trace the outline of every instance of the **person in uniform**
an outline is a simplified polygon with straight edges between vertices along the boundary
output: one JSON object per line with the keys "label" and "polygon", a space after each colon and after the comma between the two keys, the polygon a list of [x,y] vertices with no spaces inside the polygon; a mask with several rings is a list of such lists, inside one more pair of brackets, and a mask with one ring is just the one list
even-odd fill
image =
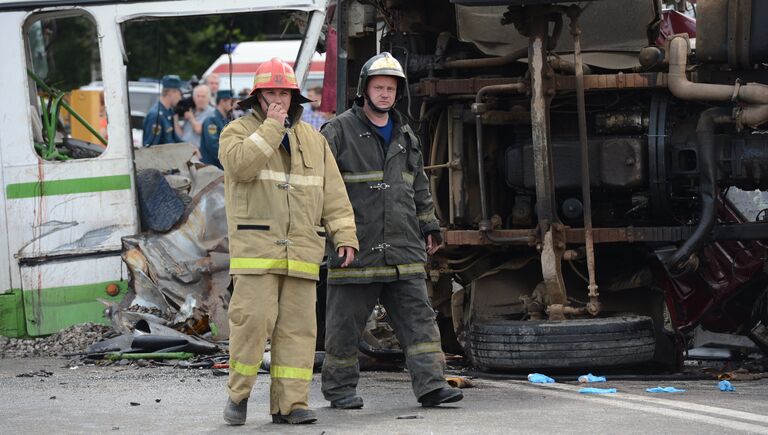
{"label": "person in uniform", "polygon": [[233,107],[233,94],[231,90],[219,90],[216,96],[217,104],[213,115],[204,120],[202,127],[202,133],[200,147],[201,161],[208,164],[214,165],[223,169],[218,157],[219,143],[219,138],[222,131],[229,121],[231,112]]}
{"label": "person in uniform", "polygon": [[423,406],[428,407],[463,399],[460,389],[449,387],[444,378],[444,360],[439,332],[427,294],[425,266],[427,255],[435,253],[443,242],[423,165],[423,158],[418,139],[403,117],[394,107],[406,88],[406,77],[399,62],[386,51],[369,59],[361,69],[354,106],[326,124],[320,132],[326,137],[335,156],[353,206],[360,249],[355,261],[350,267],[342,269],[337,258],[329,257],[327,288],[325,356],[322,371],[322,392],[333,408],[354,409],[363,407],[363,399],[355,393],[359,377],[358,344],[367,320],[378,300],[384,305],[405,355],[414,394]]}
{"label": "person in uniform", "polygon": [[334,247],[333,256],[340,259],[339,266],[343,268],[353,262],[358,244],[355,234],[354,216],[340,173],[325,138],[311,126],[301,120],[301,104],[306,101],[300,94],[293,68],[277,57],[257,68],[252,93],[240,104],[254,108],[250,113],[229,123],[221,134],[218,156],[224,169],[225,201],[230,249],[230,273],[233,277],[234,290],[228,311],[230,323],[228,399],[223,417],[230,426],[245,423],[248,399],[261,364],[267,338],[271,338],[271,377],[270,412],[274,423],[301,424],[315,422],[316,414],[308,408],[308,395],[312,374],[316,341],[316,288],[327,239]]}
{"label": "person in uniform", "polygon": [[177,133],[176,120],[172,109],[182,98],[181,88],[182,82],[178,75],[167,75],[162,78],[162,87],[161,96],[157,103],[150,109],[143,121],[143,146],[148,147],[153,145],[182,142]]}

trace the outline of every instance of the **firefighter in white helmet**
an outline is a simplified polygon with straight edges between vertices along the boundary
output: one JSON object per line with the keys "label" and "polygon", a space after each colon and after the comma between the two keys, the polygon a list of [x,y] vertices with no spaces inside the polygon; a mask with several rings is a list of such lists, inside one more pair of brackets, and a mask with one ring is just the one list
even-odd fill
{"label": "firefighter in white helmet", "polygon": [[325,356],[322,373],[322,392],[333,408],[353,409],[363,407],[363,399],[355,393],[359,375],[357,351],[361,333],[377,300],[384,305],[403,349],[415,396],[423,406],[430,407],[463,399],[462,391],[448,386],[443,375],[444,358],[434,312],[429,302],[426,286],[425,262],[441,245],[442,239],[425,173],[419,140],[394,105],[405,91],[406,77],[399,62],[386,51],[369,59],[361,70],[355,105],[325,125],[322,130],[334,153],[355,212],[360,251],[355,263],[350,268],[329,258],[326,322]]}
{"label": "firefighter in white helmet", "polygon": [[230,332],[230,372],[227,388],[229,396],[224,412],[224,420],[231,425],[245,424],[248,398],[260,367],[267,338],[271,337],[271,378],[270,411],[274,423],[313,423],[317,418],[307,404],[316,344],[316,283],[328,236],[343,268],[354,260],[358,244],[355,233],[354,217],[344,184],[327,142],[311,125],[301,121],[301,103],[307,101],[300,95],[293,68],[276,57],[258,68],[251,95],[240,104],[254,108],[251,113],[228,124],[220,136],[219,158],[224,168],[226,205],[230,250],[230,273],[233,277],[234,291],[229,308]]}

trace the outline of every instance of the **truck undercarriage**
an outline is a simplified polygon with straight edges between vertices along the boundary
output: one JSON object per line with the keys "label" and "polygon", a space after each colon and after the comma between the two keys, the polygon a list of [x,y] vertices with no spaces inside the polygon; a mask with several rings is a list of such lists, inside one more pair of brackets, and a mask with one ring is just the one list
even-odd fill
{"label": "truck undercarriage", "polygon": [[[447,245],[429,262],[433,301],[444,336],[454,331],[461,348],[446,340],[445,349],[466,352],[473,364],[483,369],[602,367],[655,362],[671,368],[680,364],[689,333],[698,325],[715,332],[746,333],[755,325],[754,301],[764,296],[768,276],[764,271],[768,228],[759,190],[768,187],[768,145],[762,125],[768,118],[768,90],[764,63],[768,58],[768,43],[757,23],[768,16],[768,6],[749,1],[701,0],[696,3],[697,20],[689,19],[655,1],[554,2],[550,1],[465,1],[389,2],[340,2],[336,12],[339,46],[337,99],[340,109],[348,100],[361,64],[377,49],[391,52],[407,68],[410,86],[402,105],[421,135],[425,164]],[[685,33],[676,33],[675,20],[686,23]]]}

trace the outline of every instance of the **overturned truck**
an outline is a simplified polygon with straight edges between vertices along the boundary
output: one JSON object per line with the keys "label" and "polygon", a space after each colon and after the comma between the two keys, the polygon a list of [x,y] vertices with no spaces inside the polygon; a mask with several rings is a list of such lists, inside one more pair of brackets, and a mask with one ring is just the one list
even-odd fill
{"label": "overturned truck", "polygon": [[429,263],[432,297],[448,350],[463,351],[481,369],[607,367],[650,362],[673,368],[681,363],[688,335],[698,324],[711,331],[747,333],[762,314],[752,310],[756,300],[765,298],[768,227],[762,190],[768,187],[768,138],[761,126],[768,118],[768,39],[761,23],[768,18],[768,5],[758,1],[700,0],[694,4],[696,20],[666,7],[661,1],[611,0],[585,2],[464,0],[411,2],[392,0],[384,2],[339,2],[335,17],[338,36],[337,109],[348,108],[362,63],[378,50],[391,52],[407,70],[410,86],[400,106],[418,130],[438,217],[444,229],[445,247]]}

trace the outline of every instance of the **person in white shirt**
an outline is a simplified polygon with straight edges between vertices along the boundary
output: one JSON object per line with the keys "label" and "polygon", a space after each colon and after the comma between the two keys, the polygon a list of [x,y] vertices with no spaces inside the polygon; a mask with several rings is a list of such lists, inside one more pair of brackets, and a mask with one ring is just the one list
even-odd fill
{"label": "person in white shirt", "polygon": [[190,143],[199,148],[200,144],[203,123],[209,116],[213,115],[214,109],[209,105],[210,101],[210,88],[206,85],[197,85],[193,91],[194,108],[184,113],[184,123],[181,137],[182,141]]}

